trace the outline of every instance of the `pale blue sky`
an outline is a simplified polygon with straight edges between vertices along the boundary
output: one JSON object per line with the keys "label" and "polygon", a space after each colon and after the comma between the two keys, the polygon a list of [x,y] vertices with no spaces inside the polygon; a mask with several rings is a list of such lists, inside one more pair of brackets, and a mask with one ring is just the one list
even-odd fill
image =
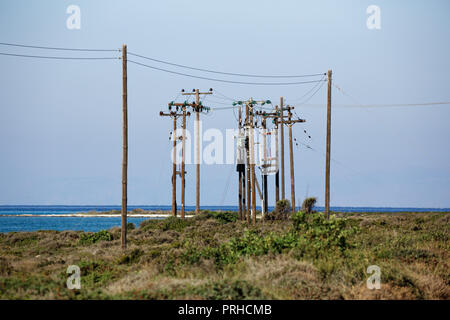
{"label": "pale blue sky", "polygon": [[[446,1],[162,1],[5,1],[0,2],[0,41],[58,47],[117,48],[126,42],[129,51],[181,64],[231,72],[269,74],[306,74],[333,70],[335,83],[362,104],[415,103],[450,100],[448,76],[450,69],[450,2]],[[66,61],[29,59],[0,56],[1,107],[0,112],[0,204],[119,204],[121,196],[121,61]],[[450,152],[448,148],[450,105],[438,106],[383,108],[335,108],[333,112],[332,155],[339,163],[332,162],[331,204],[338,206],[450,207]],[[230,97],[268,99],[278,103],[280,95],[293,102],[310,89],[312,85],[263,87],[226,84],[171,75],[130,64],[128,68],[129,124],[129,204],[170,204],[170,143],[168,139],[171,122],[158,116],[158,112],[184,88],[206,90],[211,87]],[[325,127],[324,107],[301,107],[295,110],[308,122],[294,128],[294,136],[320,152],[313,152],[302,147],[294,150],[297,199],[307,194],[317,196],[319,205],[323,205]],[[202,205],[236,205],[236,174],[233,166],[202,166]],[[205,118],[205,128],[232,128],[237,125],[230,110],[214,112]],[[372,3],[381,7],[381,30],[369,30],[366,26],[366,7]],[[66,8],[73,3],[81,8],[81,30],[66,29]],[[1,52],[49,55],[84,56],[79,53],[0,47]],[[195,167],[187,166],[187,205],[195,204]],[[352,100],[333,89],[333,104],[355,104]],[[322,104],[326,102],[325,85],[309,103]],[[231,173],[231,182],[223,204],[226,181]],[[210,107],[223,107],[211,101],[226,101],[211,97]],[[304,128],[312,135],[310,142],[303,133]],[[111,56],[117,53],[101,53],[94,56]]]}

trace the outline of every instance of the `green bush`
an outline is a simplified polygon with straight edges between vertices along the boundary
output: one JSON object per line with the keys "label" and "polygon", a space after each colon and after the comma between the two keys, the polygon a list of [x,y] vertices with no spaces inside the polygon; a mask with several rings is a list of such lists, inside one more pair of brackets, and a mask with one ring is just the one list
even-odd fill
{"label": "green bush", "polygon": [[160,220],[152,219],[142,221],[139,225],[139,228],[144,231],[147,230],[154,229],[158,229]]}
{"label": "green bush", "polygon": [[345,219],[332,217],[328,219],[321,213],[317,213],[307,214],[303,212],[297,212],[292,218],[292,227],[290,231],[282,234],[270,233],[266,235],[262,235],[253,230],[246,230],[243,236],[233,238],[229,241],[218,246],[208,246],[201,249],[186,242],[184,246],[186,250],[181,256],[181,263],[186,264],[194,264],[203,259],[213,259],[217,267],[221,268],[225,265],[237,262],[241,256],[256,256],[265,255],[271,253],[281,253],[295,248],[299,257],[306,255],[317,257],[326,251],[338,249],[343,252],[351,246],[347,241],[348,236],[358,231],[356,227],[349,225]]}
{"label": "green bush", "polygon": [[309,197],[304,200],[302,204],[302,211],[308,213],[308,214],[311,213],[313,208],[316,203],[317,199],[314,197]]}
{"label": "green bush", "polygon": [[223,281],[210,283],[192,289],[193,292],[199,295],[205,299],[212,300],[222,300],[229,299],[233,300],[254,299],[263,299],[268,297],[264,295],[260,289],[251,284],[244,280],[236,280],[232,281],[228,280]]}
{"label": "green bush", "polygon": [[286,220],[289,218],[291,211],[291,205],[289,200],[279,200],[276,204],[276,206],[274,210],[264,216],[265,220]]}
{"label": "green bush", "polygon": [[176,231],[181,232],[183,231],[185,227],[187,227],[190,223],[191,222],[186,219],[182,219],[177,217],[171,216],[162,221],[160,227],[163,231],[172,230]]}
{"label": "green bush", "polygon": [[118,261],[118,264],[132,264],[138,262],[140,258],[144,253],[145,252],[140,249],[134,249],[128,254],[126,254],[120,257]]}
{"label": "green bush", "polygon": [[76,265],[80,266],[81,276],[82,288],[86,286],[89,287],[98,287],[104,285],[110,281],[115,278],[116,275],[112,267],[107,263],[103,261],[99,260],[100,261],[82,261]]}
{"label": "green bush", "polygon": [[238,213],[236,212],[212,212],[211,214],[213,218],[214,218],[223,224],[224,224],[237,221],[238,219]]}
{"label": "green bush", "polygon": [[113,240],[112,234],[105,230],[101,230],[101,231],[94,233],[85,233],[81,234],[79,242],[83,245],[96,243],[100,241],[109,241]]}
{"label": "green bush", "polygon": [[327,249],[333,247],[337,247],[342,250],[344,250],[349,247],[347,240],[348,236],[358,231],[358,228],[350,225],[347,219],[341,218],[336,218],[333,214],[328,220],[324,214],[319,212],[310,214],[300,211],[292,216],[293,226],[293,230],[311,243],[311,245],[318,249]]}

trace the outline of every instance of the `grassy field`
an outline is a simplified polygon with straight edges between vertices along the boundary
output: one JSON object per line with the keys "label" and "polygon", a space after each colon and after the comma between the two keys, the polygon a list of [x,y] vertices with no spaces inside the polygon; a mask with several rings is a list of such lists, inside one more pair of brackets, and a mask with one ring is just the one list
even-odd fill
{"label": "grassy field", "polygon": [[[129,245],[126,251],[120,250],[120,228],[115,228],[97,233],[44,231],[0,234],[0,299],[450,299],[449,242],[450,213],[383,213],[339,214],[327,221],[320,213],[306,214],[298,213],[288,220],[260,221],[254,227],[237,219],[236,213],[204,212],[194,218],[183,220],[173,217],[158,221],[147,220],[139,226],[129,225],[128,237]],[[79,265],[81,272],[81,290],[69,290],[66,286],[68,275],[66,271],[69,265]],[[368,265],[378,265],[381,271],[381,289],[369,290],[366,285]]]}

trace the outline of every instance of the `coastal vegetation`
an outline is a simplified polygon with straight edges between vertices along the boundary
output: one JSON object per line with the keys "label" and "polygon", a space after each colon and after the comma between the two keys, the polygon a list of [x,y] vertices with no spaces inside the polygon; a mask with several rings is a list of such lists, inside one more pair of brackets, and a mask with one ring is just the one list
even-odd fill
{"label": "coastal vegetation", "polygon": [[[175,217],[145,220],[138,226],[128,224],[128,249],[121,250],[119,227],[97,232],[61,231],[13,232],[0,234],[0,299],[446,299],[450,299],[449,244],[449,231],[450,213],[339,213],[326,220],[323,213],[305,210],[291,215],[289,202],[278,204],[274,214],[259,220],[254,226],[239,220],[236,212],[216,212],[204,211],[195,217],[183,220]],[[66,282],[69,276],[66,269],[71,265],[77,265],[81,272],[81,289],[67,289]],[[366,283],[370,275],[367,271],[369,265],[379,266],[381,274],[381,289],[369,290]]]}

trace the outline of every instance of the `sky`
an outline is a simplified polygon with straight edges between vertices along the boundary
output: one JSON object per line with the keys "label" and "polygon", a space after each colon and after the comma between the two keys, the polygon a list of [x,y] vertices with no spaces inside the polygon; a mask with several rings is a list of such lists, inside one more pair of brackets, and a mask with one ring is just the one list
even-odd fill
{"label": "sky", "polygon": [[[448,1],[380,1],[260,1],[29,1],[3,0],[0,4],[0,42],[56,47],[107,49],[118,49],[126,43],[128,51],[157,59],[200,68],[247,74],[312,74],[333,71],[333,89],[332,93],[331,206],[421,207],[450,208],[450,168],[449,127],[450,105],[386,107],[345,107],[352,105],[407,104],[450,101],[448,74],[450,70],[450,26]],[[122,129],[122,69],[120,60],[53,60],[0,56],[0,151],[0,204],[83,205],[121,204]],[[128,201],[129,205],[167,205],[171,204],[170,119],[158,117],[160,112],[185,89],[199,88],[203,92],[213,87],[215,94],[205,99],[204,104],[213,108],[231,106],[231,99],[268,99],[278,105],[281,96],[289,103],[296,104],[315,84],[264,86],[223,83],[171,74],[128,63],[128,126],[129,130]],[[324,205],[326,109],[327,92],[325,84],[305,105],[299,105],[295,110],[306,122],[293,127],[294,138],[315,150],[306,148],[303,144],[294,147],[296,202],[307,196],[317,196],[318,205]],[[201,166],[201,205],[237,205],[237,175],[234,164]],[[119,52],[67,52],[0,46],[0,52],[36,55],[90,57],[119,57]],[[236,128],[237,124],[232,109],[212,111],[209,115],[201,115],[204,130]],[[145,60],[138,61],[153,66],[196,75],[239,81],[268,81],[201,73]],[[186,205],[195,205],[195,166],[186,165]],[[366,22],[370,15],[366,11],[371,4],[380,7],[380,29],[369,29]],[[71,14],[65,11],[71,4],[80,7],[80,29],[68,29],[67,21]],[[273,179],[269,178],[269,202],[274,203]],[[288,171],[286,171],[286,194],[290,196]],[[191,130],[194,122],[189,118],[187,126]]]}

